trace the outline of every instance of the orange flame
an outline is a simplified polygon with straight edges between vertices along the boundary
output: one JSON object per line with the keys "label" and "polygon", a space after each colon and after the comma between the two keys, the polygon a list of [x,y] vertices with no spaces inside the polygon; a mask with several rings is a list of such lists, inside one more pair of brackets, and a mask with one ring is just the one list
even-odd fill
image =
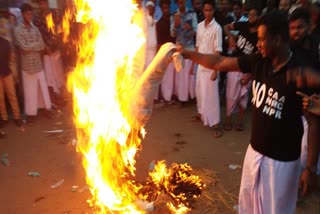
{"label": "orange flame", "polygon": [[[125,214],[146,213],[145,209],[139,205],[147,196],[141,194],[142,186],[134,182],[135,172],[135,157],[141,142],[141,136],[146,134],[139,119],[135,114],[136,110],[132,110],[133,102],[138,102],[139,98],[135,89],[137,81],[143,71],[144,61],[145,40],[142,29],[142,13],[131,0],[121,0],[113,1],[112,7],[105,7],[105,1],[89,0],[75,0],[76,21],[82,24],[80,39],[77,43],[78,53],[76,66],[68,79],[68,88],[73,93],[74,115],[78,141],[77,149],[83,156],[83,164],[86,174],[86,179],[93,197],[88,201],[100,213],[118,213]],[[155,183],[168,182],[164,177],[168,171],[163,161],[157,166],[158,172],[153,175]],[[71,14],[66,14],[63,24],[65,36],[64,41],[68,40],[70,26],[68,23],[71,19]],[[176,207],[169,203],[170,210],[175,213],[185,213],[190,209],[181,204]],[[170,186],[169,182],[165,186]]]}
{"label": "orange flame", "polygon": [[53,20],[52,13],[49,13],[46,17],[47,28],[48,28],[50,32],[55,33],[55,24]]}
{"label": "orange flame", "polygon": [[[86,173],[86,179],[93,197],[90,201],[102,214],[111,211],[117,211],[123,213],[142,213],[135,204],[139,187],[132,180],[135,169],[135,156],[141,141],[138,135],[141,127],[132,119],[134,115],[129,115],[131,92],[135,82],[133,78],[134,66],[133,58],[142,47],[145,41],[140,27],[132,21],[132,17],[137,7],[130,0],[114,1],[112,7],[105,7],[105,2],[93,0],[82,1],[76,1],[77,21],[83,23],[83,30],[80,41],[78,41],[79,53],[77,64],[75,69],[69,77],[68,82],[69,89],[73,92],[75,119],[79,144],[77,149],[83,154],[83,162]],[[121,12],[115,8],[121,8]]]}

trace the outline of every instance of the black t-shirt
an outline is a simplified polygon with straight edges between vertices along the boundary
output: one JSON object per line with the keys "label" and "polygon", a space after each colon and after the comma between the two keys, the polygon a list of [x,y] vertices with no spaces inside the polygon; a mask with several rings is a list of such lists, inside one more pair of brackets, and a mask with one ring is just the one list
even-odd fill
{"label": "black t-shirt", "polygon": [[157,38],[157,43],[159,47],[164,44],[168,42],[173,42],[174,44],[174,38],[171,37],[170,30],[170,19],[166,19],[163,17],[157,22],[156,26]]}
{"label": "black t-shirt", "polygon": [[[222,28],[223,28],[224,25],[230,24],[235,21],[233,17],[229,15],[225,17],[222,13],[223,12],[217,11],[216,11],[215,15],[215,19]],[[222,45],[223,53],[221,54],[225,55],[229,55],[227,54],[228,52],[228,42],[226,40],[226,36],[223,30],[223,41]]]}
{"label": "black t-shirt", "polygon": [[234,25],[234,30],[239,31],[236,47],[235,51],[235,55],[239,56],[245,54],[250,54],[255,53],[257,52],[257,48],[256,45],[258,40],[257,36],[257,32],[250,32],[249,23],[247,22],[235,22]]}
{"label": "black t-shirt", "polygon": [[293,54],[288,63],[277,72],[273,72],[271,61],[266,58],[262,58],[261,54],[251,54],[238,57],[238,61],[241,71],[252,73],[252,91],[253,95],[252,102],[253,107],[251,143],[253,149],[264,155],[279,161],[292,161],[296,160],[300,157],[301,149],[301,141],[303,133],[303,127],[301,118],[302,114],[302,100],[296,93],[297,89],[295,84],[288,84],[286,76],[291,70],[298,69],[300,65],[299,59]]}

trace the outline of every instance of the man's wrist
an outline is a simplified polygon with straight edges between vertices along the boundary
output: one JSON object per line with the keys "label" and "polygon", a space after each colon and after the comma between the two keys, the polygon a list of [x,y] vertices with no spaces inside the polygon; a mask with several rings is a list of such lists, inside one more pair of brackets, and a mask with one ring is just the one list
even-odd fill
{"label": "man's wrist", "polygon": [[184,57],[182,58],[189,59],[189,51],[184,49],[181,53],[181,55]]}

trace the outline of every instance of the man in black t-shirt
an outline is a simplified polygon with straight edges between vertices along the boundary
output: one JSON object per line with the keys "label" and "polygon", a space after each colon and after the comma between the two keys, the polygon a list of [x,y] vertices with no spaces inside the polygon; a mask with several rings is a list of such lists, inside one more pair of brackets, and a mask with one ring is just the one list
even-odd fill
{"label": "man in black t-shirt", "polygon": [[316,37],[309,33],[311,25],[310,20],[310,15],[309,11],[301,7],[294,10],[289,17],[289,25],[290,41],[293,52],[300,57],[308,61],[306,63],[311,64],[315,67],[320,67],[320,55],[319,57],[320,49],[320,38]]}
{"label": "man in black t-shirt", "polygon": [[[221,26],[225,26],[223,25],[229,24],[235,21],[230,11],[231,5],[231,0],[221,0],[220,3],[220,5],[216,8],[221,8],[215,12],[215,19],[218,23]],[[225,93],[226,74],[222,72],[219,75],[219,91],[222,98]],[[227,56],[228,56],[228,41],[226,36],[224,32],[223,32],[222,55]]]}
{"label": "man in black t-shirt", "polygon": [[[228,131],[232,129],[232,114],[239,111],[239,117],[236,123],[236,130],[241,131],[243,130],[244,113],[247,107],[249,96],[248,92],[250,88],[251,84],[250,78],[250,74],[244,74],[240,72],[229,72],[227,77],[226,92],[226,117],[224,125],[224,129]],[[224,26],[224,31],[228,37],[229,43],[229,50],[234,50],[233,56],[247,55],[257,52],[257,32],[258,10],[254,9],[250,9],[248,17],[248,22],[243,22],[239,21]],[[237,35],[232,34],[230,31],[237,32]],[[237,37],[237,43],[236,41],[235,37]]]}
{"label": "man in black t-shirt", "polygon": [[[302,98],[296,95],[297,85],[286,82],[290,73],[301,69],[301,61],[290,50],[288,26],[288,20],[286,15],[278,11],[274,11],[265,15],[258,24],[258,41],[257,46],[260,53],[233,57],[224,57],[216,54],[206,55],[181,49],[180,51],[184,57],[209,68],[222,71],[240,71],[252,74],[252,91],[253,95],[252,102],[252,130],[250,143],[244,161],[239,197],[239,213],[280,213],[295,213],[299,182],[301,140],[303,132],[303,128],[301,119],[302,113]],[[314,153],[310,153],[309,165],[301,177],[301,183],[305,188],[311,183],[310,178],[315,176],[311,172],[317,161],[318,145],[308,145],[314,148]]]}

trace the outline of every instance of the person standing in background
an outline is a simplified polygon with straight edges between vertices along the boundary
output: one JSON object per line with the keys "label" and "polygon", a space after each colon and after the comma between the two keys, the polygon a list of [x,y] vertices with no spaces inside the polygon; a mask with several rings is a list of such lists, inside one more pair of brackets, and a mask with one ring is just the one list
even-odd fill
{"label": "person standing in background", "polygon": [[291,0],[280,0],[278,8],[279,10],[285,12],[287,14],[289,14],[289,11],[292,5],[291,4]]}
{"label": "person standing in background", "polygon": [[40,32],[37,27],[34,26],[32,22],[33,16],[33,9],[31,5],[26,3],[21,6],[21,10],[23,18],[23,22],[19,26],[15,28],[15,35],[17,43],[20,49],[21,57],[21,63],[22,75],[24,94],[24,108],[28,123],[32,123],[34,120],[38,112],[38,108],[45,107],[47,115],[50,116],[51,105],[51,101],[42,62],[41,53],[45,48],[45,44],[44,43]]}
{"label": "person standing in background", "polygon": [[0,126],[3,127],[8,123],[9,119],[7,110],[6,106],[6,102],[5,98],[7,97],[12,110],[14,122],[19,127],[23,125],[21,118],[19,103],[17,98],[14,79],[10,66],[11,61],[13,56],[13,49],[11,45],[9,40],[6,39],[6,35],[0,34],[0,72],[0,114],[1,118],[0,122]]}
{"label": "person standing in background", "polygon": [[195,12],[197,16],[197,20],[199,24],[201,22],[205,19],[203,11],[203,5],[201,0],[192,0],[192,3],[193,9]]}
{"label": "person standing in background", "polygon": [[[194,50],[195,48],[195,44],[194,37],[196,33],[198,23],[196,13],[192,10],[188,10],[186,6],[186,0],[175,0],[178,5],[178,10],[175,14],[171,16],[171,20],[170,29],[172,37],[176,38],[176,44],[182,45],[185,49]],[[195,99],[195,77],[192,65],[192,61],[184,58],[184,66],[182,70],[178,73],[176,73],[175,80],[175,93],[178,99],[182,105],[190,99],[188,98]]]}
{"label": "person standing in background", "polygon": [[[168,42],[170,42],[174,43],[174,39],[175,38],[171,37],[170,30],[170,0],[161,0],[160,3],[160,7],[162,11],[163,14],[161,18],[157,23],[156,26],[157,39],[158,51],[162,45]],[[170,63],[167,68],[166,72],[164,75],[160,85],[162,98],[167,102],[169,102],[172,100],[174,85],[174,75],[175,73],[173,63]]]}
{"label": "person standing in background", "polygon": [[[205,126],[213,127],[214,133],[214,137],[218,138],[222,136],[222,131],[219,124],[221,119],[220,112],[220,101],[219,97],[218,76],[218,71],[206,68],[201,65],[198,66],[197,75],[196,87],[197,103],[198,115],[193,119],[201,120]],[[214,18],[215,8],[213,2],[209,0],[205,0],[204,3],[204,12],[205,20],[199,23],[198,25],[196,37],[196,51],[200,53],[207,54],[222,54],[222,29],[220,25],[216,22]]]}
{"label": "person standing in background", "polygon": [[[234,18],[231,12],[230,13],[231,4],[231,0],[221,0],[220,3],[220,7],[219,5],[220,10],[216,11],[215,16],[216,21],[222,26],[222,27],[233,22],[234,22]],[[223,102],[225,101],[225,94],[226,78],[227,74],[224,72],[220,72],[219,79],[219,87],[220,97],[220,101]],[[228,37],[226,35],[223,30],[223,48],[222,55],[227,56],[229,55],[228,51],[229,47]]]}
{"label": "person standing in background", "polygon": [[40,11],[34,18],[34,24],[39,30],[46,45],[45,52],[43,56],[44,71],[46,75],[47,83],[49,87],[49,91],[52,102],[57,106],[63,104],[63,100],[61,94],[63,88],[65,84],[65,80],[60,50],[62,41],[60,30],[61,24],[62,19],[56,10],[50,9],[49,6],[48,0],[37,0]]}
{"label": "person standing in background", "polygon": [[[227,74],[226,95],[226,116],[224,124],[224,130],[229,131],[233,128],[232,119],[232,115],[237,112],[239,112],[238,120],[235,125],[235,129],[238,131],[242,131],[244,128],[244,117],[245,111],[247,107],[249,98],[249,90],[251,86],[251,78],[250,74],[244,74],[240,71],[236,72],[230,72]],[[230,50],[233,50],[233,56],[248,55],[257,52],[257,48],[256,45],[258,40],[257,35],[258,12],[256,9],[252,9],[249,11],[248,22],[240,22],[240,21],[224,26],[224,32],[228,35],[229,45]],[[233,34],[231,34],[231,31],[238,31],[237,40],[235,39]]]}

